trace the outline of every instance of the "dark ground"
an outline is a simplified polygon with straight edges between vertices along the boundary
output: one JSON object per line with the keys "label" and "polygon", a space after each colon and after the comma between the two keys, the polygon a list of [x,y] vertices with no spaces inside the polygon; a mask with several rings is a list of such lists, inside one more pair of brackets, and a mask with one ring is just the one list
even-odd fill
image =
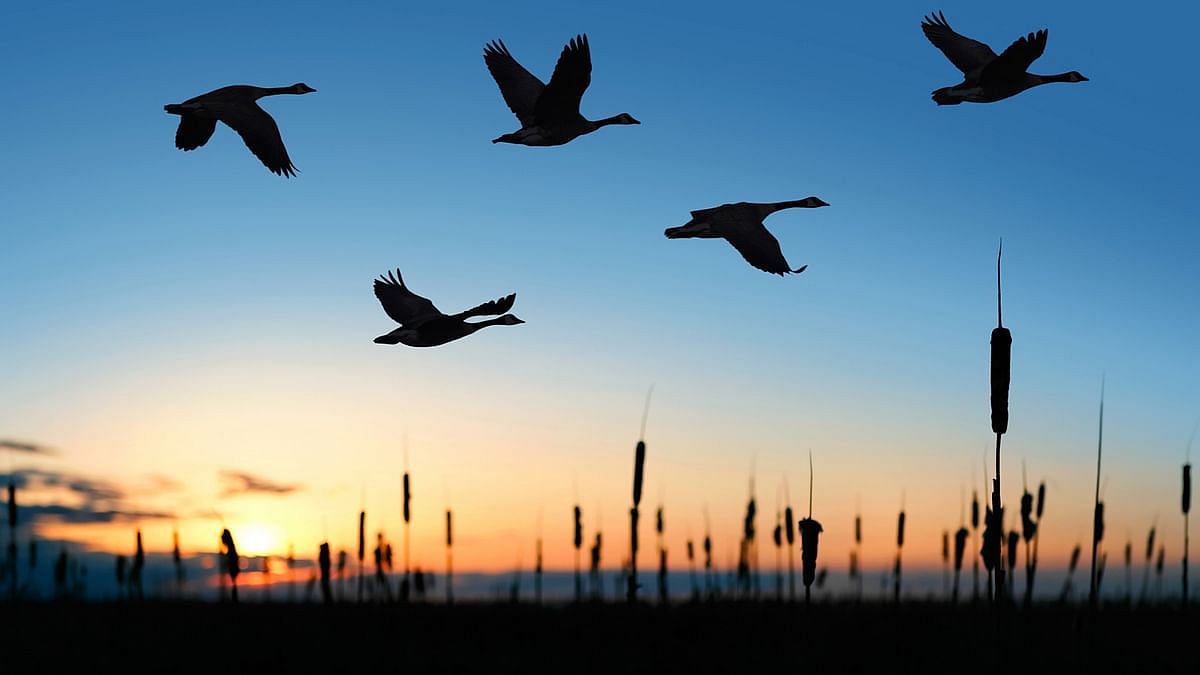
{"label": "dark ground", "polygon": [[1094,614],[1078,608],[1047,606],[1028,611],[1012,610],[998,619],[988,610],[932,604],[791,606],[771,603],[682,604],[674,607],[574,606],[541,608],[530,605],[484,604],[386,606],[257,604],[228,605],[148,602],[144,604],[37,604],[0,606],[0,672],[303,672],[578,673],[582,672],[937,673],[1026,675],[1030,673],[1200,673],[1200,621],[1196,612],[1184,616],[1178,609],[1107,607]]}

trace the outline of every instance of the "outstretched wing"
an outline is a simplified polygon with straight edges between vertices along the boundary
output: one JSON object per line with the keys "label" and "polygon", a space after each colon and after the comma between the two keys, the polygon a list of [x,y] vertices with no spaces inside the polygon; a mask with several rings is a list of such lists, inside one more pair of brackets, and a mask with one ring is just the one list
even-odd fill
{"label": "outstretched wing", "polygon": [[726,233],[725,237],[750,265],[762,271],[781,275],[793,272],[785,259],[777,239],[762,225],[739,228],[735,231]]}
{"label": "outstretched wing", "polygon": [[519,120],[523,128],[532,125],[537,101],[546,87],[540,80],[517,62],[502,41],[498,40],[487,44],[484,50],[484,59],[489,71],[499,87],[506,104]]}
{"label": "outstretched wing", "polygon": [[215,131],[217,119],[209,117],[203,117],[193,114],[183,113],[181,117],[175,139],[177,148],[186,151],[191,151],[206,144]]}
{"label": "outstretched wing", "polygon": [[240,135],[248,148],[271,172],[281,176],[296,176],[296,170],[289,157],[276,123],[268,113],[253,103],[222,105],[216,108],[217,117]]}
{"label": "outstretched wing", "polygon": [[1043,54],[1047,43],[1048,31],[1044,29],[1015,40],[1004,52],[984,68],[981,74],[981,78],[995,79],[1009,79],[1018,77],[1025,73],[1035,60]]}
{"label": "outstretched wing", "polygon": [[998,57],[988,45],[955,32],[945,19],[941,12],[924,18],[921,25],[922,30],[931,43],[941,51],[963,74],[970,74]]}
{"label": "outstretched wing", "polygon": [[464,320],[468,318],[477,316],[500,315],[506,313],[512,308],[515,301],[515,293],[499,299],[483,303],[475,307],[451,316],[450,318],[458,320]]}
{"label": "outstretched wing", "polygon": [[582,97],[590,83],[591,73],[591,64],[590,49],[586,35],[577,35],[564,47],[550,81],[538,99],[535,114],[536,121],[569,119],[579,114],[579,108]]}
{"label": "outstretched wing", "polygon": [[394,274],[390,271],[374,281],[374,292],[388,316],[401,325],[418,325],[432,319],[444,316],[429,300],[414,293],[405,285],[398,268]]}

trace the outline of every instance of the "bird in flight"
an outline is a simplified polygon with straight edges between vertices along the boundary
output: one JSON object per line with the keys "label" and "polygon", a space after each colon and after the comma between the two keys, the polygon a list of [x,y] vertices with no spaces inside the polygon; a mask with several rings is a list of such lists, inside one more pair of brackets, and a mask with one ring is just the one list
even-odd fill
{"label": "bird in flight", "polygon": [[792,269],[785,259],[777,239],[764,227],[763,220],[776,211],[793,208],[817,208],[829,205],[817,197],[809,197],[804,199],[771,203],[754,203],[740,202],[691,212],[692,220],[681,226],[666,229],[664,234],[670,239],[693,238],[724,238],[754,267],[765,272],[782,275],[803,272],[807,265]]}
{"label": "bird in flight", "polygon": [[181,150],[190,151],[205,145],[214,132],[218,121],[223,122],[239,134],[249,149],[273,174],[287,177],[295,176],[296,170],[287,152],[277,125],[273,118],[256,103],[262,97],[283,94],[305,94],[317,91],[302,82],[288,87],[261,87],[246,85],[227,86],[187,100],[180,104],[169,104],[163,107],[167,113],[180,115],[181,119],[176,134],[176,147]]}
{"label": "bird in flight", "polygon": [[964,75],[963,83],[933,91],[932,98],[938,105],[955,105],[965,102],[987,103],[1005,99],[1037,86],[1053,82],[1075,83],[1089,80],[1077,71],[1051,75],[1038,75],[1026,72],[1032,63],[1042,55],[1047,43],[1048,31],[1044,29],[1020,38],[1014,42],[998,56],[985,44],[955,32],[940,12],[924,18],[921,25],[924,34]]}
{"label": "bird in flight", "polygon": [[538,79],[516,61],[502,41],[497,40],[486,45],[484,51],[485,63],[500,89],[504,99],[521,124],[520,130],[495,138],[492,143],[510,143],[531,146],[554,146],[564,144],[580,136],[612,124],[632,125],[641,123],[626,113],[594,121],[584,118],[580,112],[581,99],[591,80],[591,58],[587,35],[580,35],[570,40],[563,50],[548,85]]}
{"label": "bird in flight", "polygon": [[[517,325],[525,322],[508,312],[515,302],[515,294],[481,304],[475,307],[453,315],[446,315],[436,308],[431,301],[412,292],[406,285],[398,269],[394,272],[389,272],[374,281],[374,292],[388,316],[402,326],[376,338],[374,342],[380,344],[403,344],[413,347],[427,347],[438,346],[467,336],[485,327],[497,325]],[[496,318],[477,322],[466,322],[468,317],[501,315]]]}

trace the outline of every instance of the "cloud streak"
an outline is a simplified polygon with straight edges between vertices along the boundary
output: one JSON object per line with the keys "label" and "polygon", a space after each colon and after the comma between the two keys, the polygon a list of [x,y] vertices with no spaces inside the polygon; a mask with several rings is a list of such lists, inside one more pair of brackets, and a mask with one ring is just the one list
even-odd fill
{"label": "cloud streak", "polygon": [[303,490],[303,485],[279,483],[257,476],[243,472],[228,470],[223,470],[219,473],[221,481],[225,484],[221,493],[221,497],[226,497],[249,494],[284,495]]}
{"label": "cloud streak", "polygon": [[0,450],[6,450],[28,454],[52,455],[56,454],[55,450],[48,446],[38,444],[21,442],[9,439],[0,439]]}

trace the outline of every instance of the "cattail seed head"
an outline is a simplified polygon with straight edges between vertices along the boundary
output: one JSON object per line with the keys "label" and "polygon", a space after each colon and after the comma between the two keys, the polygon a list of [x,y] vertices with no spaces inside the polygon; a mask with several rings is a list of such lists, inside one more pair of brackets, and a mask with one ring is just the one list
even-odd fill
{"label": "cattail seed head", "polygon": [[979,503],[977,491],[973,491],[971,510],[971,525],[972,529],[978,529],[980,522],[980,503]]}
{"label": "cattail seed head", "polygon": [[656,534],[661,536],[664,530],[663,511],[662,507],[658,507],[656,513]]}
{"label": "cattail seed head", "polygon": [[235,583],[239,572],[239,556],[233,539],[230,530],[224,529],[221,536],[221,540],[225,547],[225,552],[226,568],[231,578]]}
{"label": "cattail seed head", "polygon": [[694,547],[692,539],[688,539],[686,543],[687,558],[689,562],[694,562]]}
{"label": "cattail seed head", "polygon": [[969,535],[969,531],[966,527],[962,527],[955,532],[954,551],[954,566],[956,570],[961,570],[964,557],[965,547]]}
{"label": "cattail seed head", "polygon": [[1036,535],[1037,523],[1032,519],[1033,507],[1033,495],[1027,491],[1022,494],[1020,505],[1020,511],[1022,523],[1022,536],[1027,543]]}
{"label": "cattail seed head", "polygon": [[948,531],[944,531],[942,537],[942,556],[943,562],[948,562],[950,555],[949,539],[949,535]]}
{"label": "cattail seed head", "polygon": [[1039,484],[1037,495],[1035,514],[1040,523],[1044,509],[1045,485],[1044,481]]}
{"label": "cattail seed head", "polygon": [[1156,527],[1152,527],[1149,532],[1146,548],[1145,559],[1148,564],[1153,555],[1156,531]]}
{"label": "cattail seed head", "polygon": [[897,542],[898,548],[903,548],[906,516],[905,512],[901,511],[899,514],[898,523],[898,529]]}
{"label": "cattail seed head", "polygon": [[991,419],[993,433],[1002,434],[1007,431],[1009,417],[1008,406],[1010,379],[1012,336],[1007,328],[999,327],[992,330],[991,341]]}
{"label": "cattail seed head", "polygon": [[410,502],[411,498],[410,485],[410,477],[408,472],[406,471],[403,476],[403,518],[405,523],[410,523],[411,517]]}
{"label": "cattail seed head", "polygon": [[850,559],[849,574],[850,578],[857,578],[858,574],[858,559],[856,551],[852,550],[850,553]]}
{"label": "cattail seed head", "polygon": [[[447,508],[446,515],[446,547],[452,547],[453,541],[452,512]],[[578,542],[575,547],[578,548]]]}
{"label": "cattail seed head", "polygon": [[755,500],[752,496],[747,505],[747,510],[744,522],[744,538],[748,541],[753,541],[756,535],[754,521],[756,514],[756,504]]}
{"label": "cattail seed head", "polygon": [[784,525],[787,544],[792,547],[794,540],[794,518],[792,508],[789,506],[785,508],[784,517]]}
{"label": "cattail seed head", "polygon": [[861,544],[862,538],[862,530],[861,525],[862,523],[860,515],[856,515],[854,523],[854,539],[856,544]]}
{"label": "cattail seed head", "polygon": [[1013,530],[1008,533],[1007,548],[1007,557],[1008,567],[1010,570],[1015,569],[1019,543],[1022,536],[1017,531]]}
{"label": "cattail seed head", "polygon": [[704,565],[706,569],[710,569],[712,565],[712,545],[711,536],[706,534],[703,542],[703,546],[705,557]]}
{"label": "cattail seed head", "polygon": [[577,504],[574,508],[574,530],[573,543],[576,550],[580,549],[582,545],[583,534],[581,516],[581,509]]}
{"label": "cattail seed head", "polygon": [[1000,567],[1003,563],[1002,556],[1002,549],[1004,536],[1003,529],[1003,517],[988,507],[985,514],[985,522],[981,554],[985,567],[989,572]]}
{"label": "cattail seed head", "polygon": [[1182,503],[1182,513],[1186,515],[1190,512],[1191,492],[1191,466],[1189,462],[1183,466],[1183,480]]}
{"label": "cattail seed head", "polygon": [[16,487],[11,476],[7,487],[8,491],[8,495],[7,512],[9,528],[14,530],[17,526],[17,512]]}
{"label": "cattail seed head", "polygon": [[1165,546],[1161,546],[1159,549],[1157,558],[1156,563],[1156,574],[1162,575],[1160,574],[1163,572],[1165,559]]}
{"label": "cattail seed head", "polygon": [[783,543],[782,524],[778,522],[773,531],[773,541],[776,548],[781,548]]}
{"label": "cattail seed head", "polygon": [[635,468],[633,488],[633,502],[635,507],[639,506],[642,495],[645,456],[646,448],[644,441],[639,440],[636,447],[635,454]]}
{"label": "cattail seed head", "polygon": [[173,561],[177,566],[181,561],[181,554],[179,542],[179,535],[177,530],[173,532]]}
{"label": "cattail seed head", "polygon": [[1124,549],[1124,557],[1125,565],[1128,566],[1132,564],[1132,542],[1127,542]]}
{"label": "cattail seed head", "polygon": [[1096,502],[1094,512],[1094,539],[1097,543],[1103,540],[1104,530],[1104,502]]}
{"label": "cattail seed head", "polygon": [[361,565],[365,558],[365,510],[359,512],[360,513],[358,533],[358,540],[357,559]]}
{"label": "cattail seed head", "polygon": [[1072,573],[1077,569],[1078,564],[1081,554],[1081,546],[1077,544],[1074,548],[1071,555],[1069,563],[1069,572]]}
{"label": "cattail seed head", "polygon": [[810,587],[815,578],[818,553],[819,535],[823,530],[820,523],[811,518],[806,518],[799,521],[798,526],[801,538],[801,551],[803,582],[806,587]]}

